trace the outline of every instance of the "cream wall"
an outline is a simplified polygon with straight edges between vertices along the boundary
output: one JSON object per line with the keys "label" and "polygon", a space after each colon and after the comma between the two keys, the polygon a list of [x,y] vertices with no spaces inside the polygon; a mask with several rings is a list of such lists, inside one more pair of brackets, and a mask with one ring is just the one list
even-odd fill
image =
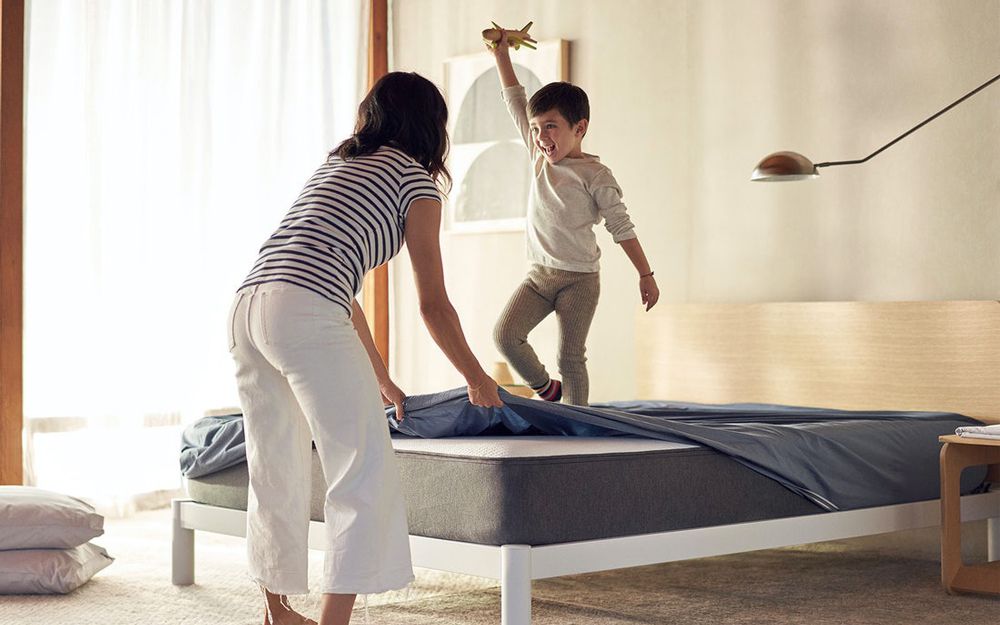
{"label": "cream wall", "polygon": [[[491,21],[519,26],[531,18],[536,39],[561,38],[571,40],[571,79],[589,92],[593,122],[584,145],[615,171],[666,301],[883,300],[908,299],[997,299],[1000,287],[1000,83],[989,88],[866,164],[825,169],[819,180],[788,184],[749,183],[749,172],[760,157],[782,148],[800,151],[818,161],[860,158],[1000,71],[1000,0],[836,0],[743,2],[736,0],[569,0],[525,1],[396,0],[393,4],[392,69],[416,71],[442,85],[444,58],[481,50],[478,32]],[[498,358],[491,340],[492,322],[525,272],[523,233],[451,234],[441,235],[447,285],[473,349],[485,365]],[[602,250],[602,297],[588,344],[593,401],[634,397],[634,319],[639,307],[635,271],[602,228],[598,234]],[[407,393],[423,393],[461,385],[462,381],[433,344],[421,323],[405,251],[393,264],[393,372]],[[554,363],[555,325],[551,318],[531,336],[544,361]]]}

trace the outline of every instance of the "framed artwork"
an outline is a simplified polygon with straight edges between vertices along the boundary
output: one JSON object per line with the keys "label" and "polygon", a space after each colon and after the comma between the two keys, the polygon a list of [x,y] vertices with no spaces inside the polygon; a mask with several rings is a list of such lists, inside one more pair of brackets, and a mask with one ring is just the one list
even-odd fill
{"label": "framed artwork", "polygon": [[[446,228],[452,232],[487,232],[516,231],[524,228],[530,188],[530,165],[527,151],[501,97],[501,87],[492,53],[485,52],[445,60],[445,96],[449,109],[449,130],[451,145],[448,167],[453,177],[453,186],[448,198]],[[568,40],[552,40],[537,43],[537,51],[522,47],[519,51],[511,50],[511,58],[518,81],[525,86],[528,98],[543,85],[551,82],[569,80]]]}

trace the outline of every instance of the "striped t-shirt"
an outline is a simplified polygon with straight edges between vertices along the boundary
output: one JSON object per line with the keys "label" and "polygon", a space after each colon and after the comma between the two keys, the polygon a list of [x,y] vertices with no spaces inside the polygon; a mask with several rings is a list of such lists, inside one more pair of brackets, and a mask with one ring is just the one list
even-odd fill
{"label": "striped t-shirt", "polygon": [[420,198],[441,199],[438,190],[428,172],[408,155],[396,148],[384,146],[373,153],[345,161],[334,155],[315,172],[276,230],[261,248],[257,261],[240,288],[270,282],[286,282],[308,289],[344,307],[350,315],[353,299],[360,290],[364,274],[396,255],[402,247],[406,216],[412,202]]}

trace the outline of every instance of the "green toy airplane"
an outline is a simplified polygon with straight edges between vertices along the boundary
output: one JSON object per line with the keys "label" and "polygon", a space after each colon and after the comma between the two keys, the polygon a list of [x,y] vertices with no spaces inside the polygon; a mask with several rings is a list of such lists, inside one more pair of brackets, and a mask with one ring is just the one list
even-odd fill
{"label": "green toy airplane", "polygon": [[[521,30],[506,30],[509,43],[515,50],[520,48],[521,44],[530,49],[537,49],[532,43],[538,43],[527,33],[534,22],[529,21]],[[482,36],[484,41],[489,47],[494,48],[500,40],[505,29],[502,28],[494,22],[491,22],[493,28],[482,30]]]}

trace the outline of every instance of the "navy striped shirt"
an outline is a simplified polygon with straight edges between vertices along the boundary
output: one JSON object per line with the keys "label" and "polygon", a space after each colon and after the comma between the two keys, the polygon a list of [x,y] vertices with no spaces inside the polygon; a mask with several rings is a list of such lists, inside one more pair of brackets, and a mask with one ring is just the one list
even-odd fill
{"label": "navy striped shirt", "polygon": [[386,262],[399,252],[403,242],[406,216],[413,201],[420,198],[441,199],[438,190],[428,172],[408,155],[396,148],[383,146],[374,153],[345,160],[333,155],[313,175],[276,230],[261,248],[256,263],[240,288],[270,282],[286,282],[308,289],[344,307],[350,315],[353,297],[359,293],[364,275],[372,269]]}

